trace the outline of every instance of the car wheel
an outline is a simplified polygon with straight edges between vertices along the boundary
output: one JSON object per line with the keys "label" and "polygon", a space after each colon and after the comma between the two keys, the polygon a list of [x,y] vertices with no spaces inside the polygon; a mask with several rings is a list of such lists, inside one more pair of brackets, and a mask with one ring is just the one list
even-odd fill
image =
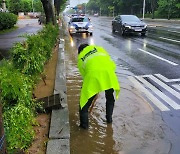
{"label": "car wheel", "polygon": [[91,32],[90,35],[91,36],[94,34]]}
{"label": "car wheel", "polygon": [[145,36],[147,34],[145,33],[141,33],[141,36]]}

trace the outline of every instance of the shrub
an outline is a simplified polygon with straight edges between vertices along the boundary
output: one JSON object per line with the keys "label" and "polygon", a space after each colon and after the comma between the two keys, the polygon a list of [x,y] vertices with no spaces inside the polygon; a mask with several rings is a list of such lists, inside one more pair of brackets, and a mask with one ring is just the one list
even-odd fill
{"label": "shrub", "polygon": [[3,60],[3,61],[0,67],[0,87],[1,95],[0,99],[2,100],[3,108],[4,127],[5,129],[6,138],[8,153],[19,153],[16,151],[24,151],[31,143],[34,137],[34,133],[32,125],[36,122],[34,120],[36,109],[36,107],[39,107],[39,104],[35,103],[34,99],[32,97],[33,89],[37,80],[43,71],[45,64],[51,56],[52,50],[57,40],[56,39],[58,35],[58,28],[51,25],[47,25],[43,30],[36,35],[27,36],[27,40],[22,43],[17,43],[12,49],[12,58],[9,60]]}
{"label": "shrub", "polygon": [[14,27],[15,23],[16,25],[17,20],[17,16],[11,13],[4,12],[0,12],[0,30],[9,29],[13,27]]}
{"label": "shrub", "polygon": [[28,75],[35,76],[41,73],[42,73],[44,66],[45,63],[51,56],[52,49],[57,40],[56,40],[58,33],[58,28],[51,25],[47,25],[43,30],[36,35],[26,36],[27,38],[26,42],[21,43],[17,43],[12,49],[12,61],[15,67],[21,71],[23,73]]}
{"label": "shrub", "polygon": [[30,145],[34,135],[34,132],[32,128],[32,125],[34,121],[34,115],[35,111],[33,110],[35,107],[35,103],[33,102],[32,95],[32,83],[28,77],[21,73],[13,67],[12,63],[8,61],[4,61],[2,65],[0,71],[0,80],[1,94],[1,98],[3,105],[3,112],[4,124],[6,136],[8,151],[13,153],[12,151],[17,149],[15,148],[23,149],[29,146]]}

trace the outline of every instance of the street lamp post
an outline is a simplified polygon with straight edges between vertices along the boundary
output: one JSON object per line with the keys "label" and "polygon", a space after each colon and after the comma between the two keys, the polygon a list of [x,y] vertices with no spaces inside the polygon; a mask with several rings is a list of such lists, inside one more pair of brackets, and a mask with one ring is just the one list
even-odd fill
{"label": "street lamp post", "polygon": [[143,18],[144,20],[145,8],[145,0],[143,2]]}
{"label": "street lamp post", "polygon": [[34,0],[32,0],[32,9],[34,15]]}

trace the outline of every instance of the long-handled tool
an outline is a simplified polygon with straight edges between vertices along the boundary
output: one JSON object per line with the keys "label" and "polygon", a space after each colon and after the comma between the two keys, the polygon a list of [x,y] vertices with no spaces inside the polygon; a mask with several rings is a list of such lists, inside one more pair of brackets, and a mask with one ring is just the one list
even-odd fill
{"label": "long-handled tool", "polygon": [[96,101],[98,98],[99,94],[96,94],[96,95],[93,100],[89,109],[89,113],[91,113]]}

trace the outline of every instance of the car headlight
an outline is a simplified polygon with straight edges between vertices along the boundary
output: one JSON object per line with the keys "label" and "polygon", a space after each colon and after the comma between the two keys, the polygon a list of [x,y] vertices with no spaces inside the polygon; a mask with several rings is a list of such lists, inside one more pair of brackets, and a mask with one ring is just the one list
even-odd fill
{"label": "car headlight", "polygon": [[71,24],[70,29],[74,29],[76,27],[72,25]]}
{"label": "car headlight", "polygon": [[144,25],[144,28],[147,28],[147,25]]}
{"label": "car headlight", "polygon": [[131,26],[127,25],[125,25],[125,28],[127,28],[131,29]]}
{"label": "car headlight", "polygon": [[131,26],[127,25],[125,25],[125,28],[127,28],[131,29]]}

